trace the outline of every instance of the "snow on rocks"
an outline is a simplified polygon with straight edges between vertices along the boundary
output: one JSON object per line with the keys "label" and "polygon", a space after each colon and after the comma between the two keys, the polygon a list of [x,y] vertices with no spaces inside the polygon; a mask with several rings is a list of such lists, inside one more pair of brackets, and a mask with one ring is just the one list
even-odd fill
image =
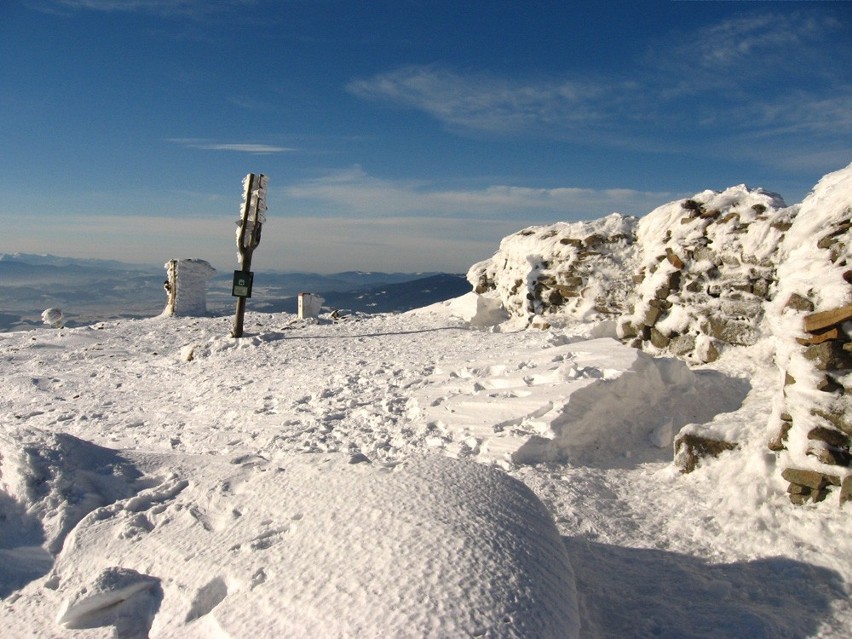
{"label": "snow on rocks", "polygon": [[637,231],[641,254],[641,265],[633,280],[637,282],[632,311],[620,320],[620,335],[651,352],[669,353],[699,362],[712,362],[727,345],[746,346],[755,344],[762,334],[763,305],[775,289],[778,246],[795,213],[795,208],[787,208],[780,196],[741,185],[718,192],[709,190],[659,207],[640,220]]}
{"label": "snow on rocks", "polygon": [[64,316],[62,310],[58,308],[48,308],[42,312],[41,316],[42,320],[45,324],[54,328],[62,328],[64,321]]}
{"label": "snow on rocks", "polygon": [[852,499],[852,478],[850,444],[852,433],[852,404],[849,393],[852,386],[852,228],[852,170],[851,166],[825,176],[805,200],[782,245],[784,258],[779,268],[779,290],[769,310],[772,332],[778,345],[776,361],[784,376],[783,390],[779,390],[770,422],[772,448],[781,452],[784,478],[789,482],[790,499],[796,503],[823,500],[832,486],[842,486],[839,492],[841,503]]}
{"label": "snow on rocks", "polygon": [[614,213],[604,218],[590,222],[564,223],[526,228],[503,239],[494,257],[471,266],[467,276],[477,294],[497,297],[510,316],[529,323],[538,316],[566,316],[582,320],[619,314],[625,310],[625,301],[630,290],[630,276],[635,266],[635,238],[636,218]]}
{"label": "snow on rocks", "polygon": [[[251,625],[294,609],[292,620],[345,635],[341,621],[378,623],[425,565],[464,567],[467,581],[427,581],[434,596],[387,623],[429,614],[430,623],[508,637],[528,619],[563,625],[555,636],[573,636],[571,573],[584,586],[576,595],[583,637],[629,636],[636,618],[655,633],[676,633],[699,622],[706,636],[803,636],[846,637],[852,625],[852,605],[837,584],[852,583],[847,515],[813,503],[793,514],[765,447],[765,414],[775,377],[765,354],[723,355],[714,367],[681,379],[681,368],[603,339],[588,340],[595,326],[580,324],[543,331],[478,330],[442,304],[410,313],[300,322],[291,315],[247,313],[245,339],[229,338],[230,318],[162,318],[102,323],[90,327],[0,334],[0,369],[5,383],[0,405],[2,507],[8,516],[0,524],[0,624],[6,637],[125,636],[120,619],[132,619],[152,637],[222,637],[222,624],[240,624],[237,635],[277,636]],[[701,388],[713,430],[744,445],[681,477],[660,448],[674,431],[664,412],[674,405],[685,416],[686,404],[661,404],[652,430],[652,402],[643,405],[648,429],[617,440],[617,397],[607,397],[595,414],[612,448],[595,450],[592,443],[565,463],[518,464],[495,456],[495,442],[480,442],[431,421],[427,411],[468,399],[493,418],[515,401],[488,393],[514,392],[570,411],[572,397],[647,375],[655,402],[658,384],[673,383],[669,395]],[[573,570],[569,574],[535,503],[509,477],[524,481],[555,520]],[[423,455],[484,464],[449,467],[425,465],[411,475],[403,469]],[[448,603],[462,585],[482,607],[461,612]],[[781,575],[787,587],[758,600],[751,595]],[[678,589],[649,587],[647,574],[668,575]],[[332,618],[322,621],[315,602],[339,602]],[[361,591],[361,576],[387,572],[373,581],[382,589]],[[506,602],[520,605],[523,596],[532,607],[506,618]],[[73,631],[56,623],[60,615],[72,624],[106,624]],[[516,542],[520,560],[494,539]],[[414,624],[396,635],[430,635]],[[745,387],[743,374],[753,389],[734,413]],[[638,374],[628,362],[652,362]],[[23,447],[45,448],[39,455],[21,453]],[[50,555],[46,542],[65,536]],[[559,591],[563,608],[549,608]]]}

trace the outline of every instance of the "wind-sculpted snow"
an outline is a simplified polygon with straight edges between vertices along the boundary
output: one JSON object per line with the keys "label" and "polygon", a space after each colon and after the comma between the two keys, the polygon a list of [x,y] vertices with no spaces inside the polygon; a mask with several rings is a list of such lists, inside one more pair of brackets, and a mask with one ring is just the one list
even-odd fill
{"label": "wind-sculpted snow", "polygon": [[744,380],[730,380],[722,375],[691,371],[683,361],[669,358],[654,358],[607,338],[554,345],[538,352],[509,354],[494,365],[492,357],[441,367],[418,397],[427,424],[438,432],[451,433],[463,453],[497,461],[510,460],[519,464],[546,461],[566,461],[601,466],[622,466],[669,458],[674,433],[687,423],[709,421],[720,412],[737,410],[749,386]]}
{"label": "wind-sculpted snow", "polygon": [[[185,491],[160,500],[155,489],[144,503],[121,502],[93,512],[69,540],[68,548],[58,559],[52,578],[63,604],[57,622],[69,628],[79,627],[97,610],[102,618],[117,603],[161,584],[163,593],[150,632],[169,636],[286,637],[321,636],[411,636],[573,637],[579,626],[571,567],[549,513],[523,484],[494,469],[438,456],[418,457],[395,466],[355,463],[343,455],[313,455],[275,462],[253,457],[213,461],[196,458],[197,467],[183,466],[193,479]],[[94,573],[98,588],[88,584]],[[121,561],[121,572],[110,564]]]}
{"label": "wind-sculpted snow", "polygon": [[[629,634],[629,619],[639,619],[647,636],[686,636],[695,622],[711,636],[845,637],[852,626],[852,607],[844,593],[852,573],[848,513],[819,506],[790,513],[783,485],[777,485],[762,435],[777,373],[763,350],[720,360],[713,369],[693,370],[674,360],[652,358],[599,335],[607,330],[586,324],[545,331],[492,331],[464,320],[491,314],[456,301],[405,314],[302,322],[287,314],[247,314],[245,339],[229,337],[231,318],[161,318],[0,335],[0,596],[0,632],[5,637],[68,637],[489,636],[602,638]],[[743,446],[705,463],[687,478],[672,470],[667,442],[678,424],[695,420],[736,436]],[[768,597],[750,596],[780,574],[793,581]],[[678,580],[683,588],[656,588],[657,575]],[[702,575],[720,563],[711,585]]]}

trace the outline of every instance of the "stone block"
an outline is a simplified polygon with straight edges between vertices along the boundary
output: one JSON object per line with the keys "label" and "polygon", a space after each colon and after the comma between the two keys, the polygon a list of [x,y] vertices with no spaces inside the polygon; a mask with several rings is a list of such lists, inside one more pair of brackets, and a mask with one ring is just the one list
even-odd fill
{"label": "stone block", "polygon": [[816,458],[823,464],[830,466],[848,467],[852,461],[852,456],[847,449],[843,449],[830,446],[820,441],[814,441],[807,449],[806,454]]}
{"label": "stone block", "polygon": [[660,332],[658,329],[652,327],[650,333],[650,340],[653,345],[657,348],[662,349],[666,348],[669,344],[671,340]]}
{"label": "stone block", "polygon": [[784,420],[782,415],[782,420],[777,433],[772,437],[768,443],[768,448],[774,452],[778,452],[786,449],[786,443],[788,434],[792,426],[792,420]]}
{"label": "stone block", "polygon": [[846,434],[833,428],[820,426],[812,429],[808,432],[807,438],[810,440],[818,440],[830,445],[838,448],[849,447],[850,437]]}
{"label": "stone block", "polygon": [[681,334],[683,335],[678,335],[672,338],[669,347],[671,353],[677,356],[683,356],[690,353],[694,350],[696,341],[695,336],[688,334]]}
{"label": "stone block", "polygon": [[823,488],[828,484],[828,481],[823,473],[816,471],[802,469],[786,468],[782,472],[782,477],[791,484],[796,484],[800,486],[804,486],[816,490]]}
{"label": "stone block", "polygon": [[811,362],[816,369],[822,371],[835,370],[845,368],[852,368],[852,358],[847,351],[844,350],[843,344],[835,340],[830,340],[817,344],[807,346],[804,351],[804,355],[805,359]]}
{"label": "stone block", "polygon": [[785,304],[785,308],[789,308],[804,312],[811,312],[815,309],[813,302],[806,298],[796,293],[793,293]]}
{"label": "stone block", "polygon": [[682,433],[677,435],[674,441],[674,463],[682,473],[692,472],[697,466],[700,459],[707,457],[717,457],[723,452],[733,450],[739,447],[737,443],[702,436],[692,433]]}
{"label": "stone block", "polygon": [[848,305],[823,312],[809,314],[804,318],[803,323],[804,331],[812,333],[831,326],[838,325],[845,321],[852,319],[852,305]]}
{"label": "stone block", "polygon": [[668,247],[666,250],[666,258],[672,266],[679,270],[683,269],[685,265],[681,258],[676,254]]}
{"label": "stone block", "polygon": [[813,332],[807,338],[797,338],[796,341],[802,345],[814,345],[831,340],[837,340],[841,338],[839,327],[833,326],[828,328]]}
{"label": "stone block", "polygon": [[706,325],[706,333],[712,337],[728,344],[741,345],[753,345],[757,340],[758,336],[757,332],[751,324],[746,322],[720,317],[710,317]]}
{"label": "stone block", "polygon": [[617,324],[616,335],[621,339],[629,339],[637,336],[637,330],[635,326],[630,321],[621,321]]}
{"label": "stone block", "polygon": [[839,495],[839,501],[840,505],[852,500],[852,474],[844,478],[841,484]]}
{"label": "stone block", "polygon": [[644,325],[649,327],[655,325],[662,313],[662,309],[655,306],[649,306],[646,312],[642,321]]}
{"label": "stone block", "polygon": [[770,283],[767,279],[759,278],[753,282],[752,289],[753,293],[760,298],[765,299],[768,297],[770,287]]}

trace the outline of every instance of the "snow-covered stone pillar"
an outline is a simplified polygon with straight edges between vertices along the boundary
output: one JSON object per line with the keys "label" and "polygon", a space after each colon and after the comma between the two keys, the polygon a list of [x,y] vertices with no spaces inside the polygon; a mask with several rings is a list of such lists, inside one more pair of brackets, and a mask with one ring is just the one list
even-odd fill
{"label": "snow-covered stone pillar", "polygon": [[308,293],[299,293],[298,298],[298,319],[314,318],[318,317],[325,300],[320,296]]}
{"label": "snow-covered stone pillar", "polygon": [[207,281],[217,272],[208,262],[198,259],[174,259],[165,264],[167,272],[167,278],[164,287],[169,298],[163,315],[188,316],[206,315],[207,311],[206,302],[206,293]]}

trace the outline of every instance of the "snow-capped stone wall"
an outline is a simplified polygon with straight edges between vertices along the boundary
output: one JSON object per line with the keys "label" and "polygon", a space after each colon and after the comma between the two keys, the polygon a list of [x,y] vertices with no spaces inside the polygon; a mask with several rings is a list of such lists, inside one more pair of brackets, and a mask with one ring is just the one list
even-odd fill
{"label": "snow-capped stone wall", "polygon": [[840,502],[852,499],[852,455],[849,448],[852,430],[852,288],[852,170],[851,166],[825,176],[804,201],[780,248],[784,257],[778,268],[778,292],[766,311],[776,345],[776,362],[785,376],[770,421],[771,437],[770,448],[780,452],[784,478],[789,482],[790,499],[795,503],[824,500],[829,486],[842,484]]}
{"label": "snow-capped stone wall", "polygon": [[636,283],[633,311],[619,322],[619,336],[650,352],[672,354],[700,362],[712,362],[726,346],[752,346],[762,334],[763,305],[775,290],[778,246],[795,213],[795,208],[787,208],[780,196],[740,184],[720,192],[708,190],[687,199],[669,203],[656,209],[640,220],[637,233],[641,254],[640,268],[633,278]]}
{"label": "snow-capped stone wall", "polygon": [[[618,338],[655,355],[674,355],[695,363],[713,362],[724,350],[751,346],[771,336],[784,381],[769,420],[770,448],[779,453],[793,502],[824,499],[831,485],[840,486],[840,502],[852,500],[852,406],[849,391],[852,380],[852,165],[825,176],[801,205],[787,206],[779,195],[740,184],[720,192],[709,190],[663,205],[639,220],[617,214],[595,221],[527,228],[503,239],[495,256],[472,267],[467,275],[477,294],[499,301],[511,317],[524,319],[528,325],[546,327],[561,316],[576,320],[616,318]],[[685,473],[695,468],[699,458],[735,448],[738,442],[712,437],[687,427],[674,437],[675,462]]]}
{"label": "snow-capped stone wall", "polygon": [[626,308],[626,299],[632,287],[630,276],[636,265],[636,218],[614,213],[604,218],[589,222],[565,223],[529,227],[503,239],[497,252],[493,257],[472,266],[466,276],[477,294],[498,298],[510,316],[531,322],[539,316],[563,315],[582,320],[621,315]]}

